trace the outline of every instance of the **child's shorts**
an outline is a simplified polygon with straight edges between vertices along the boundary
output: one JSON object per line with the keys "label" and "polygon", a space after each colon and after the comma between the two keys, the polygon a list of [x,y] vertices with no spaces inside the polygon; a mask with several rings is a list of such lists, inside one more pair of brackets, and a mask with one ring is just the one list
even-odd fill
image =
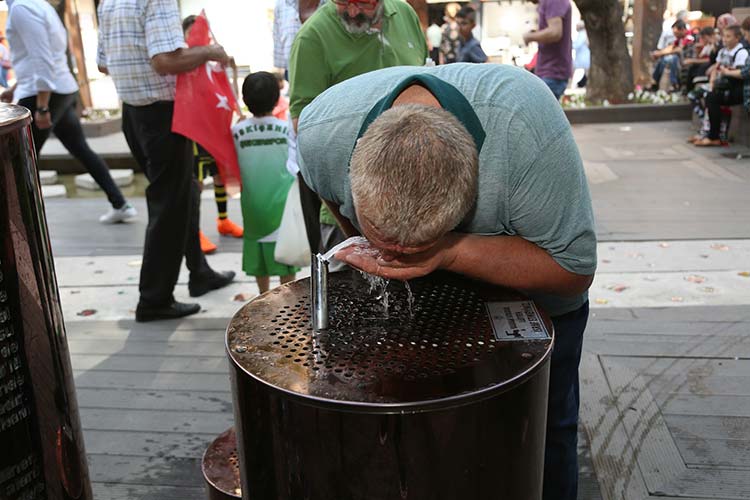
{"label": "child's shorts", "polygon": [[286,276],[299,272],[299,268],[276,262],[274,258],[275,242],[259,242],[256,240],[249,240],[245,239],[243,243],[243,270],[247,275],[254,276]]}

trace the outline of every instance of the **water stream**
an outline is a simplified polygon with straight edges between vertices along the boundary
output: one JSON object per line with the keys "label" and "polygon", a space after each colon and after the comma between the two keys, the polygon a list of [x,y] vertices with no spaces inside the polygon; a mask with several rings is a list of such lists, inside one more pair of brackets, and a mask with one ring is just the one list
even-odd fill
{"label": "water stream", "polygon": [[[358,270],[360,274],[369,286],[369,295],[375,295],[376,300],[380,301],[385,319],[389,318],[391,294],[387,290],[390,280],[379,276],[369,274],[363,271]],[[366,238],[359,236],[348,239],[336,245],[324,254],[320,255],[321,260],[330,261],[338,251],[351,246],[355,246],[354,253],[362,254],[377,258],[380,256],[380,250],[372,246]],[[410,319],[414,317],[414,312],[415,298],[408,282],[404,281],[406,293],[406,301]]]}

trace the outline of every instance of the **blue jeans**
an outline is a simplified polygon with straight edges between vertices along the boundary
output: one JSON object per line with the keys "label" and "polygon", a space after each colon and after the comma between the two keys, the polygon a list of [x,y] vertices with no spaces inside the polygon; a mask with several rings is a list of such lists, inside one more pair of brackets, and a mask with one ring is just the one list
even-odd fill
{"label": "blue jeans", "polygon": [[550,377],[547,424],[543,494],[543,500],[576,500],[578,483],[577,441],[579,401],[579,384],[578,369],[582,352],[583,335],[587,322],[590,304],[586,303],[578,309],[564,315],[552,318],[555,330],[555,343],[552,355]]}
{"label": "blue jeans", "polygon": [[562,97],[566,88],[567,88],[568,80],[566,79],[556,79],[552,78],[542,77],[542,81],[547,85],[558,100]]}
{"label": "blue jeans", "polygon": [[679,56],[675,54],[672,54],[661,57],[657,62],[652,76],[658,86],[665,68],[668,66],[670,70],[670,82],[673,87],[679,86],[680,62]]}
{"label": "blue jeans", "polygon": [[10,69],[0,67],[0,86],[8,88],[7,75]]}

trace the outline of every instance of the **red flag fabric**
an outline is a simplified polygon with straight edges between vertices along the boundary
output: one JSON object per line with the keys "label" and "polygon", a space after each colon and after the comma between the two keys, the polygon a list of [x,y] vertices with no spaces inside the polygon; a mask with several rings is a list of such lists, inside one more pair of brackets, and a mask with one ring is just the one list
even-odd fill
{"label": "red flag fabric", "polygon": [[[198,143],[210,153],[216,160],[219,172],[227,186],[240,185],[240,176],[238,162],[231,131],[231,124],[234,111],[239,112],[236,100],[228,77],[221,64],[210,61],[191,71],[177,75],[172,131],[182,135]],[[205,13],[201,12],[190,30],[186,41],[189,47],[209,45],[211,41],[211,33]]]}

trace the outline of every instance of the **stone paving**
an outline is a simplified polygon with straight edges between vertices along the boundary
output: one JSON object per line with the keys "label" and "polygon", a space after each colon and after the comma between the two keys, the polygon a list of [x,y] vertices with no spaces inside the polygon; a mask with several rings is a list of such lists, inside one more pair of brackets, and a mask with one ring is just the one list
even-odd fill
{"label": "stone paving", "polygon": [[[592,311],[582,364],[581,500],[646,498],[723,499],[750,498],[750,203],[747,199],[750,161],[729,159],[721,155],[736,149],[696,150],[683,142],[691,132],[689,122],[578,125],[573,128],[585,162],[597,217],[599,270],[590,292]],[[95,219],[107,207],[103,199],[47,199],[46,206],[95,490],[101,499],[204,498],[199,467],[204,445],[231,424],[231,398],[224,357],[223,331],[232,313],[242,304],[234,296],[258,292],[252,279],[241,276],[230,288],[201,297],[202,313],[188,320],[140,326],[132,322],[145,221],[144,199],[132,198],[142,215],[133,224],[101,227]],[[203,199],[202,227],[221,247],[208,261],[218,269],[240,269],[241,241],[219,237],[214,230],[212,201]],[[187,299],[184,273],[176,297]],[[239,219],[237,202],[230,202],[231,215]]]}

